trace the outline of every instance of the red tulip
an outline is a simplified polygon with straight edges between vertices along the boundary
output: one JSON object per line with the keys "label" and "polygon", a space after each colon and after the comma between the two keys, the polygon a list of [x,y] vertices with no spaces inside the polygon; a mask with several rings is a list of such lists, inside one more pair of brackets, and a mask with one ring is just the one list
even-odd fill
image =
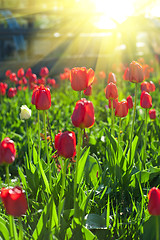
{"label": "red tulip", "polygon": [[22,68],[20,68],[17,73],[18,78],[22,78],[24,75],[24,69]]}
{"label": "red tulip", "polygon": [[16,151],[14,143],[10,138],[6,137],[0,144],[0,164],[9,164],[13,163],[15,159]]}
{"label": "red tulip", "polygon": [[75,156],[76,154],[76,137],[74,132],[71,132],[67,131],[62,133],[63,132],[58,133],[55,137],[55,148],[60,156],[63,156],[65,158],[71,158]]}
{"label": "red tulip", "polygon": [[88,86],[84,91],[84,95],[89,96],[93,95],[92,94],[92,85]]}
{"label": "red tulip", "polygon": [[[118,97],[117,99],[113,99],[113,108],[115,109],[118,102]],[[109,100],[109,107],[111,110],[111,100]]]}
{"label": "red tulip", "polygon": [[115,116],[120,117],[121,117],[121,118],[126,116],[128,113],[128,106],[127,101],[123,100],[122,101],[117,103],[115,110]]}
{"label": "red tulip", "polygon": [[149,201],[148,206],[148,210],[151,215],[158,216],[160,215],[160,189],[153,187],[154,188],[150,189],[148,196]]}
{"label": "red tulip", "polygon": [[49,71],[47,67],[42,67],[40,71],[40,76],[43,77],[47,77],[49,73]]}
{"label": "red tulip", "polygon": [[155,90],[155,84],[151,81],[147,84],[149,84],[149,92],[154,92]]}
{"label": "red tulip", "polygon": [[106,75],[104,71],[100,71],[99,74],[99,78],[101,79],[105,79],[106,77]]}
{"label": "red tulip", "polygon": [[11,72],[12,74],[11,70],[8,69],[5,73],[6,77],[8,77],[9,79]]}
{"label": "red tulip", "polygon": [[24,76],[22,79],[22,82],[24,85],[27,84],[27,80]]}
{"label": "red tulip", "polygon": [[142,66],[137,62],[136,61],[132,61],[129,66],[129,81],[135,83],[139,83],[143,81],[144,79],[144,75]]}
{"label": "red tulip", "polygon": [[108,76],[108,84],[111,82],[115,84],[116,84],[116,77],[114,73],[110,72]]}
{"label": "red tulip", "polygon": [[83,98],[84,99],[79,100],[76,104],[75,108],[71,117],[73,125],[76,127],[83,128],[88,128],[92,127],[95,121],[94,114],[94,110],[93,105],[91,101],[87,101],[87,100]]}
{"label": "red tulip", "polygon": [[6,87],[4,83],[0,82],[0,95],[4,96],[6,92]]}
{"label": "red tulip", "polygon": [[142,108],[151,108],[152,106],[152,98],[149,93],[148,93],[144,91],[141,93],[140,102],[140,104]]}
{"label": "red tulip", "polygon": [[22,190],[21,187],[15,186],[17,187],[11,188],[3,188],[2,187],[0,196],[2,200],[2,201],[7,212],[7,214],[11,215],[15,217],[19,217],[25,214],[28,208],[27,200],[26,199],[25,194]]}
{"label": "red tulip", "polygon": [[150,69],[149,65],[146,64],[144,65],[143,66],[144,78],[147,79],[150,77]]}
{"label": "red tulip", "polygon": [[31,103],[36,106],[36,109],[41,110],[46,110],[50,108],[51,106],[51,96],[49,88],[45,88],[42,84],[40,87],[36,88],[33,92],[32,96],[32,100]]}
{"label": "red tulip", "polygon": [[112,82],[110,83],[106,86],[105,91],[106,98],[111,100],[114,99],[118,98],[118,93],[117,86],[113,83]]}
{"label": "red tulip", "polygon": [[123,77],[124,80],[128,81],[129,79],[129,69],[128,66],[125,70]]}
{"label": "red tulip", "polygon": [[15,88],[9,88],[8,92],[8,96],[9,98],[13,98],[17,93],[17,89]]}
{"label": "red tulip", "polygon": [[149,112],[150,119],[156,119],[156,110],[154,109],[150,109]]}
{"label": "red tulip", "polygon": [[127,100],[128,108],[128,109],[132,109],[133,107],[133,102],[132,97],[133,96],[129,95],[126,100]]}
{"label": "red tulip", "polygon": [[141,83],[141,92],[146,91],[144,92],[149,92],[149,83],[145,81]]}
{"label": "red tulip", "polygon": [[85,67],[76,67],[71,69],[70,77],[71,85],[72,89],[76,91],[80,91],[85,90],[88,86],[92,84],[94,80],[94,72],[91,68],[87,70]]}
{"label": "red tulip", "polygon": [[15,73],[11,73],[9,76],[11,82],[17,83],[18,81],[18,79]]}
{"label": "red tulip", "polygon": [[27,78],[31,78],[30,77],[32,74],[32,69],[30,68],[28,68],[25,74],[26,79]]}

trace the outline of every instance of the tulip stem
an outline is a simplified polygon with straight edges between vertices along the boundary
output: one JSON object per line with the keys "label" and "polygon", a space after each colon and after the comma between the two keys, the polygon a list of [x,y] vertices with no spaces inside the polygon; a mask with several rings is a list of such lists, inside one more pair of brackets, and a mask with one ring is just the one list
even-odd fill
{"label": "tulip stem", "polygon": [[159,216],[155,216],[156,218],[156,240],[159,240],[159,218],[158,220]]}
{"label": "tulip stem", "polygon": [[[9,219],[9,223],[10,233],[11,239],[14,239],[13,222],[13,216],[9,215],[8,217]],[[6,181],[9,188],[10,183],[9,174],[9,166],[10,165],[6,164]]]}
{"label": "tulip stem", "polygon": [[21,217],[18,217],[19,229],[19,240],[23,240],[23,227]]}
{"label": "tulip stem", "polygon": [[133,115],[132,124],[131,130],[130,145],[130,152],[129,159],[129,163],[131,163],[132,148],[132,141],[133,137],[134,125],[136,113],[136,108],[137,94],[137,89],[138,85],[139,84],[135,83],[135,92],[134,107]]}
{"label": "tulip stem", "polygon": [[76,218],[78,214],[77,213],[78,208],[77,203],[78,205],[77,201],[78,203],[77,194],[77,179],[78,169],[78,165],[80,158],[81,148],[82,142],[82,138],[83,132],[81,128],[78,128],[78,139],[77,150],[77,154],[76,163],[75,170],[74,185],[74,217]]}
{"label": "tulip stem", "polygon": [[9,176],[9,164],[6,164],[6,181],[9,188],[10,183]]}
{"label": "tulip stem", "polygon": [[113,99],[111,99],[111,135],[114,135],[114,128],[113,130],[114,126],[114,112],[113,103]]}
{"label": "tulip stem", "polygon": [[50,163],[48,149],[47,140],[46,125],[46,117],[45,110],[43,110],[43,117],[44,125],[45,139],[45,144],[47,159],[47,161],[49,169],[49,182],[50,188],[52,186],[51,175],[51,164]]}
{"label": "tulip stem", "polygon": [[38,149],[38,155],[40,161],[40,159],[41,145],[40,142],[40,114],[38,110],[38,146],[39,144]]}
{"label": "tulip stem", "polygon": [[120,141],[121,135],[120,137],[121,131],[121,126],[122,120],[123,119],[119,118],[119,128],[118,139],[118,143],[117,156],[117,160],[119,164],[119,158],[118,160],[119,156],[119,151]]}
{"label": "tulip stem", "polygon": [[146,154],[147,156],[146,152],[147,138],[147,112],[148,114],[147,109],[146,107],[145,112],[145,131],[144,142],[143,157],[143,168],[145,168],[146,160]]}
{"label": "tulip stem", "polygon": [[61,167],[61,172],[62,180],[62,184],[60,192],[59,202],[58,209],[58,222],[60,227],[60,217],[63,206],[63,202],[62,199],[64,194],[65,186],[66,169],[67,163],[67,159],[64,160],[64,162],[62,158],[60,159]]}
{"label": "tulip stem", "polygon": [[28,145],[28,152],[29,158],[29,162],[31,162],[31,154],[30,143],[29,138],[30,132],[29,134],[28,120],[26,120],[26,130]]}

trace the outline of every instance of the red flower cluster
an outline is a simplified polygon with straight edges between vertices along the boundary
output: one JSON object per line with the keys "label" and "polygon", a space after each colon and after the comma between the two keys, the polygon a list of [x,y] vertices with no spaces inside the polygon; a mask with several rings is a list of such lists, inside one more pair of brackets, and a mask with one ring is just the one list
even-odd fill
{"label": "red flower cluster", "polygon": [[154,92],[155,90],[155,85],[152,81],[148,82],[145,81],[141,83],[141,90],[142,92],[145,91],[149,93],[150,92]]}
{"label": "red flower cluster", "polygon": [[15,217],[19,217],[25,214],[28,208],[27,200],[26,199],[25,194],[20,187],[17,186],[13,188],[2,188],[1,191],[0,196],[1,198],[7,213],[7,214],[11,215]]}
{"label": "red flower cluster", "polygon": [[0,165],[3,164],[9,164],[13,163],[15,159],[16,151],[14,143],[10,138],[6,137],[0,144]]}

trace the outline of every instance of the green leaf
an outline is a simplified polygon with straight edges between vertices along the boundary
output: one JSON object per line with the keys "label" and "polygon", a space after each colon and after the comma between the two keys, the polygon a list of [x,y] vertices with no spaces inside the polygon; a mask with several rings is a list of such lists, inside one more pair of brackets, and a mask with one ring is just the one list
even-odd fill
{"label": "green leaf", "polygon": [[129,163],[130,153],[130,148],[127,155],[126,169],[128,169],[129,166],[131,168],[133,165],[134,161],[133,161],[135,154],[136,149],[138,140],[140,138],[137,136],[136,135],[132,143],[132,149],[131,156],[131,160]]}
{"label": "green leaf", "polygon": [[136,186],[136,181],[139,181],[141,183],[147,183],[149,181],[150,173],[146,171],[140,171],[132,175],[131,180],[131,186],[134,187]]}
{"label": "green leaf", "polygon": [[97,238],[91,231],[83,226],[82,227],[82,231],[83,231],[85,235],[85,239],[90,240],[96,240]]}
{"label": "green leaf", "polygon": [[85,171],[86,179],[89,177],[94,187],[96,187],[97,184],[99,180],[98,180],[99,178],[97,177],[101,176],[101,171],[100,166],[98,160],[93,157],[89,155],[87,158],[85,166],[85,170],[84,168]]}
{"label": "green leaf", "polygon": [[49,185],[48,180],[43,169],[42,164],[40,158],[39,160],[39,165],[40,171],[42,175],[43,180],[46,187],[47,193],[51,194],[50,188]]}
{"label": "green leaf", "polygon": [[10,239],[9,235],[9,231],[6,225],[6,223],[4,219],[0,217],[0,237],[3,237],[4,240],[9,240]]}
{"label": "green leaf", "polygon": [[[18,168],[18,172],[22,182],[23,186],[27,189],[27,184],[26,179],[22,171],[23,169],[19,167]],[[21,169],[22,169],[22,170],[21,171]]]}
{"label": "green leaf", "polygon": [[77,183],[78,185],[81,181],[82,177],[84,173],[84,168],[86,163],[87,157],[88,157],[90,148],[88,148],[85,152],[81,158],[78,163],[77,172]]}
{"label": "green leaf", "polygon": [[[34,231],[31,239],[33,240],[42,239],[46,239],[43,237],[47,234],[46,233],[50,234],[51,229],[58,225],[58,219],[57,215],[56,208],[53,197],[52,196],[49,200],[48,204],[45,207],[38,222],[36,227]],[[46,224],[48,221],[48,230]],[[50,224],[49,223],[50,221]],[[50,229],[49,227],[50,226]]]}
{"label": "green leaf", "polygon": [[37,158],[37,152],[34,146],[33,149],[33,161],[35,165],[36,165],[38,161]]}
{"label": "green leaf", "polygon": [[[143,230],[144,230],[143,236],[143,240],[155,240],[156,238],[156,217],[158,217],[159,227],[160,230],[160,216],[151,216],[144,224]],[[160,236],[159,234],[159,238],[160,240]]]}

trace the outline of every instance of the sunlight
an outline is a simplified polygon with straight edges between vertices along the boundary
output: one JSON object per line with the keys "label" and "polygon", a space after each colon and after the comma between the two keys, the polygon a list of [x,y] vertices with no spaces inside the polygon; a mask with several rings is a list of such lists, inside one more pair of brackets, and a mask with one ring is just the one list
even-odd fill
{"label": "sunlight", "polygon": [[126,20],[128,16],[129,16],[133,15],[134,11],[134,9],[133,2],[134,4],[135,0],[129,0],[131,1],[125,0],[120,0],[122,1],[116,0],[109,1],[107,0],[91,0],[95,7],[96,11],[101,13],[102,14],[99,19],[95,24],[98,28],[102,29],[111,29],[116,27],[116,23],[119,24]]}

